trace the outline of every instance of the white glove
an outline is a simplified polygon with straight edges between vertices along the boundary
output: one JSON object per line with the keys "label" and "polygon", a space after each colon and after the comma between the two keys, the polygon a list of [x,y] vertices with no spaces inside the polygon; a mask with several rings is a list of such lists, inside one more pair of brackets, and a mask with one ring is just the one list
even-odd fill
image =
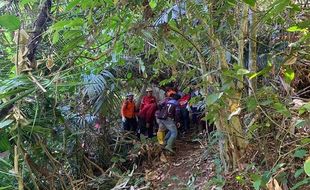
{"label": "white glove", "polygon": [[191,105],[187,104],[186,108],[190,113],[191,109],[190,106]]}
{"label": "white glove", "polygon": [[126,120],[126,119],[123,115],[122,117],[122,122],[125,122]]}

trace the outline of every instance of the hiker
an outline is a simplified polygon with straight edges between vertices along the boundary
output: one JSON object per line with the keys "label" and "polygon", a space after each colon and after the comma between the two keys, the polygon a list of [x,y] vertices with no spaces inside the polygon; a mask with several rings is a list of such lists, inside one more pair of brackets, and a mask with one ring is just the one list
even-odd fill
{"label": "hiker", "polygon": [[161,126],[161,128],[165,128],[169,130],[165,137],[165,141],[166,145],[165,144],[165,149],[173,153],[174,153],[173,147],[176,139],[177,137],[177,129],[180,125],[179,121],[180,117],[180,113],[178,101],[179,97],[179,95],[175,94],[171,94],[171,99],[170,97],[167,101],[160,105],[161,109],[159,113],[157,119],[158,117],[159,126]]}
{"label": "hiker", "polygon": [[166,104],[171,98],[172,95],[177,93],[175,91],[171,90],[169,92],[169,90],[165,93],[166,97],[159,103],[159,108],[155,113],[156,122],[158,125],[157,138],[158,142],[160,145],[164,145],[165,143],[164,138],[165,140],[165,135],[166,127],[161,123],[159,118],[161,117],[160,115],[162,110]]}
{"label": "hiker", "polygon": [[139,123],[140,133],[145,134],[147,131],[147,135],[150,139],[151,138],[155,135],[153,135],[153,131],[155,119],[155,112],[157,108],[156,98],[152,95],[152,88],[147,88],[146,91],[147,95],[143,97],[140,105],[139,114]]}
{"label": "hiker", "polygon": [[188,133],[190,128],[190,124],[189,109],[190,111],[189,101],[191,97],[192,96],[188,93],[184,93],[184,95],[178,100],[180,108],[180,113],[181,129],[183,133]]}
{"label": "hiker", "polygon": [[[192,114],[192,123],[197,126],[200,124],[200,118],[202,114],[203,110],[202,112],[202,106],[203,102],[200,100],[199,102],[190,106],[190,107]],[[200,89],[197,85],[191,94],[191,97],[194,98],[202,99],[202,96],[200,92]]]}
{"label": "hiker", "polygon": [[134,95],[132,93],[128,93],[126,96],[126,98],[122,105],[121,112],[122,119],[123,125],[124,130],[129,131],[137,132],[136,131],[137,127],[137,123],[135,111],[136,111],[135,104],[135,103],[133,99]]}

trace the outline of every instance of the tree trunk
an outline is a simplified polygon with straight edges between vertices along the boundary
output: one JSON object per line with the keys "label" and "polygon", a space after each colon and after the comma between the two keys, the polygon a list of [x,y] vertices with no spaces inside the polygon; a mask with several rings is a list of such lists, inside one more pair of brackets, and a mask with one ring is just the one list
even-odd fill
{"label": "tree trunk", "polygon": [[46,0],[42,7],[41,11],[34,25],[34,32],[29,41],[28,46],[28,52],[27,57],[30,62],[30,64],[29,66],[33,69],[37,67],[35,56],[36,51],[37,47],[39,44],[40,43],[42,34],[47,25],[47,21],[50,20],[49,16],[52,4],[52,1],[50,0]]}
{"label": "tree trunk", "polygon": [[[252,72],[257,72],[257,32],[257,28],[256,24],[257,24],[256,5],[251,9],[249,11],[249,53],[248,70]],[[248,81],[248,83],[250,87],[249,91],[249,95],[251,95],[253,90],[255,92],[257,85],[257,79],[256,77],[253,79]]]}
{"label": "tree trunk", "polygon": [[[229,115],[233,112],[240,108],[240,103],[242,95],[243,84],[242,81],[237,83],[235,98],[231,100],[232,99],[226,99],[222,100],[225,101],[227,106],[222,109],[219,114],[219,118],[215,121],[218,131],[224,133],[224,142],[220,140],[219,144],[220,150],[220,156],[226,172],[229,169],[236,169],[239,165],[240,158],[244,151],[247,145],[247,141],[243,137],[243,132],[241,124],[240,119],[238,115],[232,116],[228,122]],[[243,68],[244,58],[244,37],[247,31],[247,23],[248,5],[244,4],[241,17],[242,17],[238,44],[239,56],[239,65]],[[228,64],[226,60],[225,51],[216,35],[212,31],[212,26],[209,26],[209,33],[211,40],[211,44],[213,44],[216,49],[212,47],[214,55],[217,55],[218,61],[219,59],[221,69],[227,69],[229,68]],[[222,78],[222,83],[225,84],[226,83],[226,79]],[[209,10],[212,12],[212,6]]]}

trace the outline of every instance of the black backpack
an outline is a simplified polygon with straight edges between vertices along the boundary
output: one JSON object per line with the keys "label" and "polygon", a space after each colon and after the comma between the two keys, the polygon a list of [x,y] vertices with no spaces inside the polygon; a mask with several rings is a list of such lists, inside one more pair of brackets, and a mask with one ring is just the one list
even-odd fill
{"label": "black backpack", "polygon": [[157,117],[158,119],[162,119],[164,120],[168,118],[168,117],[173,118],[175,117],[177,105],[176,105],[172,103],[167,102],[160,110]]}

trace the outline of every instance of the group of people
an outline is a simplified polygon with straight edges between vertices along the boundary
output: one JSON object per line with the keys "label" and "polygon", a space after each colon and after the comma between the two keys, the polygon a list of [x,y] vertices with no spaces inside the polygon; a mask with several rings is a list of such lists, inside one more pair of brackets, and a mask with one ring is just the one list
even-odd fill
{"label": "group of people", "polygon": [[146,96],[143,96],[140,106],[136,106],[134,99],[134,94],[128,93],[125,100],[122,105],[121,110],[122,121],[124,130],[133,132],[140,138],[141,133],[151,138],[156,134],[158,142],[165,147],[165,149],[171,152],[174,152],[173,147],[178,134],[178,131],[184,134],[190,131],[190,112],[191,110],[193,124],[198,124],[200,116],[202,115],[202,110],[200,109],[198,104],[191,104],[190,99],[195,96],[197,97],[201,97],[201,95],[198,88],[191,92],[185,93],[176,91],[175,89],[170,89],[166,90],[164,99],[159,101],[154,97],[152,88],[146,88]]}

